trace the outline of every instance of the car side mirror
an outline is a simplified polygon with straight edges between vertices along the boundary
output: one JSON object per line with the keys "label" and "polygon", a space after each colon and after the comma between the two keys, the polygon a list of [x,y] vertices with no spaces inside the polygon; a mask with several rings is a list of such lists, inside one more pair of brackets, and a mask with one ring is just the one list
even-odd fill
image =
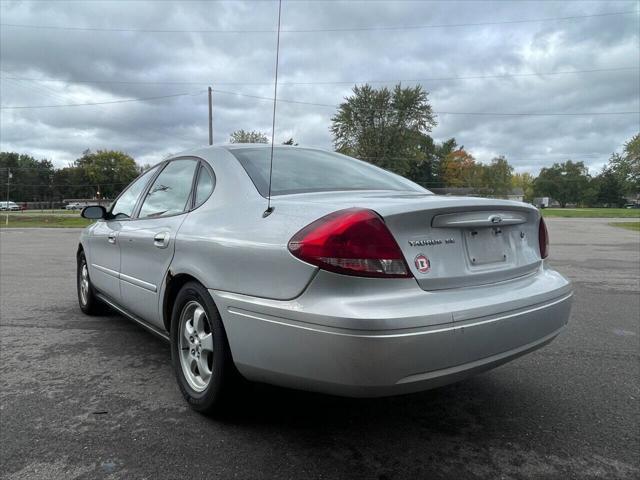
{"label": "car side mirror", "polygon": [[83,218],[95,220],[102,219],[106,218],[107,214],[106,210],[103,206],[95,205],[93,206],[88,206],[82,209],[81,215]]}

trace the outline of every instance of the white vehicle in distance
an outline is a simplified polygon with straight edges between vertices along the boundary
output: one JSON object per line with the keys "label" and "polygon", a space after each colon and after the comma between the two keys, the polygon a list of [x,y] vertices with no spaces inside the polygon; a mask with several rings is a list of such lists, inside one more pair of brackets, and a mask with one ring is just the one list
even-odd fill
{"label": "white vehicle in distance", "polygon": [[86,205],[84,205],[79,202],[72,202],[68,204],[65,207],[66,210],[80,210]]}
{"label": "white vehicle in distance", "polygon": [[20,211],[21,209],[19,205],[12,201],[1,201],[0,204],[0,211]]}

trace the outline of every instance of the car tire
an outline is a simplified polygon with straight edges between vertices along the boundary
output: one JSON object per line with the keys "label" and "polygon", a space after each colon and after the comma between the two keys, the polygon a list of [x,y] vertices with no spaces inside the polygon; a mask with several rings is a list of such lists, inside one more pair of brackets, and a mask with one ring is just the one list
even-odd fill
{"label": "car tire", "polygon": [[77,267],[77,288],[78,300],[80,308],[85,314],[92,315],[102,314],[105,309],[105,305],[96,297],[94,289],[89,276],[88,267],[85,255],[83,251],[78,254]]}
{"label": "car tire", "polygon": [[184,398],[194,410],[207,414],[214,414],[223,412],[229,404],[229,399],[233,398],[241,381],[240,375],[235,368],[221,317],[208,291],[198,282],[188,282],[179,291],[173,306],[171,324],[171,356],[178,384]]}

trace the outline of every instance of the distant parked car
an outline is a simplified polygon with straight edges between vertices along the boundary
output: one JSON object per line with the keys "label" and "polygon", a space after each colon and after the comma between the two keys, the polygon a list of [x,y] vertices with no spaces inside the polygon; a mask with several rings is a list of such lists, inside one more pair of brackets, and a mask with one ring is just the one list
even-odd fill
{"label": "distant parked car", "polygon": [[1,202],[0,203],[0,210],[3,211],[18,211],[22,209],[19,205],[12,201],[3,201]]}
{"label": "distant parked car", "polygon": [[[109,208],[88,205],[81,216],[96,221],[82,232],[77,253],[77,281],[80,309],[90,315],[104,302],[171,343],[172,360],[182,395],[195,410],[210,411],[232,389],[239,374],[250,380],[341,395],[364,397],[414,392],[447,384],[495,367],[548,344],[566,327],[573,293],[570,282],[548,265],[548,232],[538,210],[521,202],[491,199],[438,196],[408,180],[364,162],[332,152],[298,147],[274,147],[272,176],[270,170],[270,145],[236,145],[190,151],[151,167],[122,192]],[[494,381],[495,396],[507,395]]]}
{"label": "distant parked car", "polygon": [[627,203],[629,204],[625,204],[624,207],[625,209],[629,209],[640,208],[640,203]]}
{"label": "distant parked car", "polygon": [[83,207],[83,205],[78,202],[73,202],[66,205],[65,209],[68,210],[81,210]]}

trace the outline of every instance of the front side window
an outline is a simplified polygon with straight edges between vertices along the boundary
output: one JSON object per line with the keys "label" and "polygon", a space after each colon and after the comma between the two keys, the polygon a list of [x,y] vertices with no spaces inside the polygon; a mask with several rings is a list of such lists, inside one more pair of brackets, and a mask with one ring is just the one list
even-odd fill
{"label": "front side window", "polygon": [[185,211],[187,204],[190,199],[194,173],[197,165],[197,161],[192,159],[181,159],[170,162],[158,176],[150,188],[143,202],[138,218],[148,218],[179,214]]}
{"label": "front side window", "polygon": [[[285,147],[275,147],[274,152],[271,194],[276,195],[328,191],[353,190],[384,190],[405,191],[425,193],[429,192],[411,181],[362,161],[340,154],[320,150]],[[229,149],[245,169],[261,195],[268,196],[270,148],[245,147]]]}
{"label": "front side window", "polygon": [[157,172],[158,166],[150,169],[135,180],[120,196],[112,206],[111,211],[111,216],[116,219],[130,218],[133,213],[139,197],[151,178]]}

